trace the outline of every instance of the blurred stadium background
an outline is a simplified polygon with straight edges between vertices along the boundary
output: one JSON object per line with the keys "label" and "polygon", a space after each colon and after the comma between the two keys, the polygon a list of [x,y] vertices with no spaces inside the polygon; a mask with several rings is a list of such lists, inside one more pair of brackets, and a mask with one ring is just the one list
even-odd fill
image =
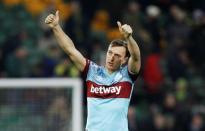
{"label": "blurred stadium background", "polygon": [[[61,23],[65,32],[71,37],[77,47],[83,54],[83,55],[99,64],[103,64],[107,46],[111,40],[120,37],[116,23],[117,20],[131,25],[134,31],[133,37],[137,40],[141,50],[142,58],[142,68],[134,90],[128,115],[130,131],[205,131],[205,61],[205,43],[205,0],[138,0],[134,1],[126,0],[111,0],[107,1],[99,0],[15,0],[0,0],[0,78],[43,78],[58,77],[77,78],[82,76],[67,57],[63,51],[59,48],[51,31],[44,23],[45,17],[50,13],[54,13],[57,9],[60,11]],[[18,124],[23,121],[22,125],[27,125],[20,131],[70,131],[65,127],[69,125],[65,116],[70,114],[69,96],[65,95],[66,90],[55,90],[49,91],[45,89],[29,90],[18,90],[0,89],[0,131],[18,131],[15,127],[11,129],[7,127],[11,124]],[[19,120],[19,116],[28,116],[28,112],[34,117],[30,118],[37,123],[32,123],[29,127],[29,117],[23,117]],[[86,97],[84,92],[83,110],[86,117]],[[59,104],[65,108],[58,109]],[[19,110],[15,108],[23,104]]]}

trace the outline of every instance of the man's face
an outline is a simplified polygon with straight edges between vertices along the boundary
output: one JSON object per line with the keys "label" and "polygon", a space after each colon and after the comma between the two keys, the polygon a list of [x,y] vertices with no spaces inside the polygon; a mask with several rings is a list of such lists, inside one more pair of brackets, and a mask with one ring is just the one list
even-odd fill
{"label": "man's face", "polygon": [[121,65],[125,63],[127,59],[128,58],[124,55],[126,55],[126,51],[125,47],[121,46],[115,46],[113,47],[109,46],[106,57],[106,68],[107,68],[109,72],[113,72],[119,69]]}

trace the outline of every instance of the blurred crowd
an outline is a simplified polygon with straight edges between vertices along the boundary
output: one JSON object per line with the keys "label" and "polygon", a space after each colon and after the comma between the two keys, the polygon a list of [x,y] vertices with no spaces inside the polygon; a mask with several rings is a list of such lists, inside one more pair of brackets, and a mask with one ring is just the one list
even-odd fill
{"label": "blurred crowd", "polygon": [[141,50],[142,60],[142,66],[138,80],[134,89],[128,116],[130,131],[205,131],[205,69],[205,55],[204,51],[205,47],[205,1],[201,0],[194,1],[192,0],[154,0],[150,1],[144,0],[126,0],[111,0],[107,2],[100,0],[91,0],[87,1],[79,0],[0,0],[0,22],[0,78],[44,77],[81,77],[81,74],[67,57],[65,53],[60,49],[50,29],[44,23],[44,19],[48,14],[53,13],[58,9],[60,11],[61,23],[65,33],[69,35],[75,44],[76,48],[86,57],[99,64],[103,65],[105,58],[107,47],[110,41],[121,37],[116,24],[116,20],[129,24],[133,28],[134,32],[133,36],[138,43]]}

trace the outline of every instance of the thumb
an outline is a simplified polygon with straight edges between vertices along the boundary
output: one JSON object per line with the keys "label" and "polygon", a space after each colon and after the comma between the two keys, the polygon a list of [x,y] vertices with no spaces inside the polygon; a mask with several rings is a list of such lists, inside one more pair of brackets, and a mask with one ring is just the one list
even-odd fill
{"label": "thumb", "polygon": [[57,10],[55,14],[56,17],[59,17],[59,10]]}
{"label": "thumb", "polygon": [[120,21],[117,21],[117,24],[120,29],[121,27],[122,26]]}

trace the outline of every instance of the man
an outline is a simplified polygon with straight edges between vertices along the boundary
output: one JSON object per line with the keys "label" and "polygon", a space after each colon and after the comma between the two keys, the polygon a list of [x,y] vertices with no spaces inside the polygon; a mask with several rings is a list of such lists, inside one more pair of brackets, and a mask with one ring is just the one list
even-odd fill
{"label": "man", "polygon": [[112,41],[108,49],[106,57],[106,62],[105,66],[100,66],[91,61],[87,59],[75,48],[74,44],[70,38],[65,34],[59,24],[59,13],[57,10],[55,14],[48,15],[44,22],[52,29],[57,40],[62,49],[66,52],[69,57],[80,71],[82,71],[86,76],[87,95],[88,107],[88,113],[86,129],[88,131],[128,131],[128,122],[127,118],[128,108],[131,96],[133,85],[138,75],[140,68],[141,64],[140,55],[140,51],[138,46],[132,36],[132,29],[128,24],[123,25],[119,22],[117,22],[120,32],[127,41],[117,40]]}

